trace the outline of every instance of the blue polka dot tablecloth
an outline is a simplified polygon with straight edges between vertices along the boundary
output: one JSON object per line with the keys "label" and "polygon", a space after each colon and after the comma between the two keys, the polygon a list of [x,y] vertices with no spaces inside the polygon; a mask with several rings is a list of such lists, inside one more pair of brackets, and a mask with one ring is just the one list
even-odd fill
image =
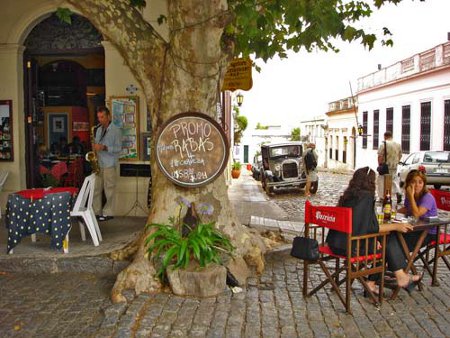
{"label": "blue polka dot tablecloth", "polygon": [[7,253],[19,243],[23,237],[36,233],[43,233],[51,236],[51,247],[60,250],[63,248],[63,240],[69,231],[71,226],[70,217],[70,211],[72,207],[73,198],[70,192],[59,192],[46,195],[42,198],[36,199],[25,198],[19,194],[9,194],[5,219],[5,224],[8,231]]}

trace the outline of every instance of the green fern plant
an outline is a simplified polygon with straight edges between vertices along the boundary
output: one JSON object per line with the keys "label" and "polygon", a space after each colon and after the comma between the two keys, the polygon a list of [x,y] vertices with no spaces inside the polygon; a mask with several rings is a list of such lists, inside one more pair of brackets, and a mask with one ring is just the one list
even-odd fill
{"label": "green fern plant", "polygon": [[215,222],[197,224],[184,238],[173,218],[170,218],[168,224],[157,224],[155,223],[147,225],[146,228],[155,228],[155,231],[148,236],[145,243],[148,247],[147,252],[149,257],[162,257],[161,268],[157,271],[157,275],[162,281],[169,265],[173,264],[173,268],[186,268],[191,260],[195,260],[199,263],[200,267],[204,267],[211,263],[221,264],[221,253],[229,254],[235,249],[227,237],[226,237],[215,228]]}

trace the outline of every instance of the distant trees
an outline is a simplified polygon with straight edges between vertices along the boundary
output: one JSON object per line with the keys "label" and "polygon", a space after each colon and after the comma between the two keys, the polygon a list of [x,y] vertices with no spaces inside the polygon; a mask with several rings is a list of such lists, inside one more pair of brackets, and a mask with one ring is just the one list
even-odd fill
{"label": "distant trees", "polygon": [[266,130],[270,127],[269,126],[265,125],[262,125],[259,121],[256,126],[256,130]]}
{"label": "distant trees", "polygon": [[300,132],[300,128],[293,128],[291,131],[291,141],[298,141],[302,140],[300,138],[301,133]]}
{"label": "distant trees", "polygon": [[235,116],[234,117],[234,145],[239,144],[244,132],[248,125],[248,121],[246,117],[241,115],[239,115],[239,109],[238,107],[234,107]]}

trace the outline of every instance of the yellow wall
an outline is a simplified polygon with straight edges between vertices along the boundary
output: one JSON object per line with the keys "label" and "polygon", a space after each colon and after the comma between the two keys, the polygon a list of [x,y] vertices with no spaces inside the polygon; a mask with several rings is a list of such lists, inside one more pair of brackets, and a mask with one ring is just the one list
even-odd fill
{"label": "yellow wall", "polygon": [[[9,170],[10,174],[0,195],[0,207],[4,210],[8,193],[26,188],[25,165],[25,141],[23,75],[23,42],[31,30],[40,22],[47,17],[59,7],[70,7],[65,1],[57,0],[1,0],[2,18],[0,22],[0,100],[13,99],[13,120],[14,162],[0,162],[0,168]],[[146,105],[142,90],[117,51],[109,42],[104,42],[105,54],[105,97],[128,95],[125,88],[131,84],[139,88],[137,94],[140,98],[140,131],[146,131]],[[121,177],[118,181],[117,215],[122,215],[130,209],[135,200],[136,183],[134,178]],[[165,7],[167,3],[163,0],[152,0],[147,2],[147,6],[143,11],[144,18],[152,24],[163,37],[167,37],[167,28],[156,24],[157,18],[162,14],[166,14]],[[142,205],[146,205],[147,195],[148,178],[139,178],[139,200]],[[97,67],[101,60],[93,58],[88,61],[81,56],[77,61],[88,68]],[[42,57],[40,62],[46,63],[55,59],[48,57]],[[137,215],[143,215],[140,210]]]}

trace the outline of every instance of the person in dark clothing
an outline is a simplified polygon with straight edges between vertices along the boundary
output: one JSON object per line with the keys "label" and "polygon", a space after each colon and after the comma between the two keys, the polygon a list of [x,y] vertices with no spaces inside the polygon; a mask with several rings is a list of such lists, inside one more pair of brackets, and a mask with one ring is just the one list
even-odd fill
{"label": "person in dark clothing", "polygon": [[[407,223],[391,223],[379,224],[375,212],[374,205],[375,207],[376,173],[369,167],[364,167],[355,171],[349,185],[339,200],[337,206],[352,208],[352,235],[361,235],[380,232],[399,231],[404,233],[412,229],[412,225]],[[411,291],[420,280],[422,276],[410,276],[403,270],[406,266],[406,258],[402,250],[395,233],[391,233],[387,238],[386,257],[389,271],[393,271],[399,286]],[[347,251],[346,247],[347,239],[346,234],[334,230],[330,230],[326,240],[330,248],[335,254],[346,255]],[[373,276],[367,283],[372,292],[378,293],[378,289],[375,283],[377,276]],[[361,252],[365,252],[365,248],[361,248]]]}

